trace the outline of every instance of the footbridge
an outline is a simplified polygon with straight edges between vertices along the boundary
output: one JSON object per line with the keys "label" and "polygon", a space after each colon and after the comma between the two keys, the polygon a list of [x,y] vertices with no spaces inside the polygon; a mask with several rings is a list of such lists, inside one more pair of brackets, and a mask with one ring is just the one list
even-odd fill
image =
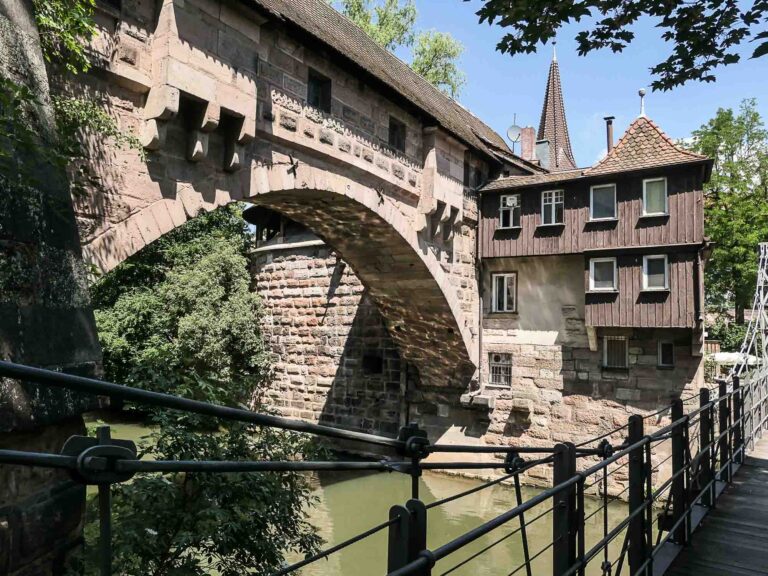
{"label": "footbridge", "polygon": [[[332,441],[342,440],[389,451],[389,456],[379,461],[243,461],[147,460],[138,458],[134,443],[111,438],[108,426],[99,429],[95,438],[76,436],[70,439],[59,454],[0,449],[0,463],[67,470],[77,482],[99,486],[101,574],[112,575],[110,495],[111,485],[130,480],[135,474],[181,472],[277,474],[294,471],[352,470],[406,474],[412,479],[412,494],[408,502],[393,502],[388,518],[371,518],[371,529],[277,571],[273,576],[292,574],[381,532],[388,533],[388,547],[381,551],[381,565],[373,558],[359,572],[395,576],[475,573],[472,565],[497,545],[513,547],[514,564],[493,566],[499,575],[525,574],[639,576],[705,574],[765,574],[768,558],[764,544],[768,517],[768,470],[765,459],[768,449],[768,364],[766,356],[766,301],[768,297],[768,244],[762,244],[753,318],[741,350],[743,361],[724,378],[690,396],[672,399],[669,405],[654,413],[632,415],[623,426],[579,444],[563,443],[552,446],[465,446],[432,444],[416,425],[404,426],[396,439],[308,423],[6,362],[0,362],[0,375],[45,388],[63,388],[79,394],[97,395],[172,410],[178,410],[317,436]],[[440,542],[427,541],[427,528],[435,509],[502,483],[513,484],[518,505],[463,534]],[[425,470],[474,470],[496,471],[493,480],[432,502],[421,498],[418,479]],[[523,500],[520,475],[540,466],[551,473],[551,487]],[[534,549],[527,535],[544,525],[551,537]],[[476,452],[494,453],[498,458],[485,462],[470,461],[470,454]],[[625,509],[618,519],[608,508],[614,500]],[[608,482],[611,475],[623,480]]]}

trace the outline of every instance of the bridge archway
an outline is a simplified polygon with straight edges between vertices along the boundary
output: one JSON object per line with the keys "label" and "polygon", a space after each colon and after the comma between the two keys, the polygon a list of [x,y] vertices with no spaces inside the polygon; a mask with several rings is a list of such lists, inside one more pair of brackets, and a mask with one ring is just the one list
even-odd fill
{"label": "bridge archway", "polygon": [[414,221],[416,200],[398,198],[394,190],[384,190],[356,175],[354,179],[344,174],[335,166],[315,165],[302,161],[268,163],[253,161],[250,172],[242,175],[234,193],[217,191],[205,198],[198,192],[196,183],[177,187],[177,191],[133,214],[83,246],[85,257],[103,271],[109,270],[150,242],[184,223],[202,209],[213,209],[239,199],[279,212],[307,227],[335,250],[354,271],[376,303],[403,358],[418,370],[422,387],[464,388],[473,374],[471,316],[462,310],[456,288],[433,251],[418,233]]}

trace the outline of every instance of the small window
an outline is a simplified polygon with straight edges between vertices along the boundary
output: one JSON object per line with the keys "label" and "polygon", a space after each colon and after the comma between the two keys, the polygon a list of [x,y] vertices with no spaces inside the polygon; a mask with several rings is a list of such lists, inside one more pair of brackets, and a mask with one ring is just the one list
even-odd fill
{"label": "small window", "polygon": [[367,375],[383,374],[383,359],[380,353],[372,353],[370,354],[364,354],[362,361],[363,374]]}
{"label": "small window", "polygon": [[391,147],[401,152],[405,152],[406,142],[406,128],[405,124],[392,116],[389,116],[389,131],[388,142]]}
{"label": "small window", "polygon": [[617,263],[616,258],[594,258],[590,260],[589,281],[589,291],[615,291],[617,288]]}
{"label": "small window", "polygon": [[469,150],[465,150],[464,154],[463,169],[463,184],[466,188],[470,186],[471,164],[471,153]]}
{"label": "small window", "polygon": [[665,290],[669,289],[668,278],[668,261],[666,255],[643,256],[643,290]]}
{"label": "small window", "polygon": [[592,186],[590,190],[590,220],[611,220],[616,219],[617,215],[616,196],[616,188],[615,184]]}
{"label": "small window", "polygon": [[312,68],[309,68],[308,79],[308,104],[327,113],[331,113],[331,79],[318,72]]}
{"label": "small window", "polygon": [[620,336],[604,336],[603,341],[603,368],[625,369],[628,368],[628,341],[626,337]]}
{"label": "small window", "polygon": [[643,181],[643,216],[664,215],[668,214],[667,194],[667,182],[666,178],[656,178],[652,179],[647,179]]}
{"label": "small window", "polygon": [[476,187],[480,187],[483,182],[482,172],[480,168],[476,166],[475,166],[473,170],[473,186]]}
{"label": "small window", "polygon": [[519,228],[521,225],[521,198],[520,194],[514,194],[512,195],[502,195],[500,199],[500,210],[499,214],[500,222],[500,228]]}
{"label": "small window", "polygon": [[542,192],[542,206],[541,225],[563,224],[564,220],[564,192],[561,190],[556,190],[552,191],[546,191]]}
{"label": "small window", "polygon": [[493,303],[492,312],[516,312],[516,273],[506,273],[504,274],[495,274],[492,276],[493,290]]}
{"label": "small window", "polygon": [[512,358],[511,354],[501,353],[491,353],[489,356],[489,386],[507,388],[511,387],[512,381]]}
{"label": "small window", "polygon": [[674,367],[674,344],[670,341],[659,341],[658,346],[658,367]]}

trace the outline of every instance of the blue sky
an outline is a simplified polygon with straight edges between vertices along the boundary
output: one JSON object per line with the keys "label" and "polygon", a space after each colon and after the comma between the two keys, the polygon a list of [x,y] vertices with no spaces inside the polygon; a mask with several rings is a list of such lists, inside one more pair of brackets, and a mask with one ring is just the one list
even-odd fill
{"label": "blue sky", "polygon": [[[540,48],[537,54],[512,56],[499,54],[494,48],[503,32],[498,26],[479,25],[475,12],[481,3],[477,0],[415,0],[419,13],[417,28],[449,32],[466,46],[461,63],[468,80],[458,100],[498,132],[505,134],[516,112],[518,125],[538,125],[545,83],[552,52],[551,45]],[[584,57],[577,56],[574,38],[581,27],[577,24],[567,26],[558,35],[557,48],[570,134],[577,162],[582,166],[593,164],[605,150],[604,116],[614,115],[616,140],[639,112],[638,88],[649,86],[652,79],[649,68],[667,57],[669,50],[651,21],[645,21],[636,26],[636,39],[624,53],[616,55],[608,51],[599,51]],[[737,107],[743,98],[756,96],[763,118],[768,117],[768,57],[752,61],[743,55],[741,63],[720,69],[715,83],[691,83],[670,92],[647,92],[646,113],[673,138],[684,138],[714,115],[718,107]],[[400,51],[398,55],[408,60],[407,54]]]}

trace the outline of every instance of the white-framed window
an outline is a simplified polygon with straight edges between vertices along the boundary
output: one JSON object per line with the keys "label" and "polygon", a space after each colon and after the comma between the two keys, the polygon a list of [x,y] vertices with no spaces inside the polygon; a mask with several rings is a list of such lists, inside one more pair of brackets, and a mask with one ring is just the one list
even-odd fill
{"label": "white-framed window", "polygon": [[657,365],[660,367],[674,367],[674,343],[671,341],[658,341],[658,354]]}
{"label": "white-framed window", "polygon": [[564,190],[542,191],[541,204],[541,225],[563,224],[564,220]]}
{"label": "white-framed window", "polygon": [[589,291],[613,291],[617,290],[618,284],[618,276],[617,261],[615,257],[608,257],[604,258],[592,258],[589,262]]}
{"label": "white-framed window", "polygon": [[493,297],[492,312],[516,312],[517,273],[504,273],[502,274],[492,274]]}
{"label": "white-framed window", "polygon": [[590,220],[594,221],[605,220],[613,220],[617,218],[616,184],[603,184],[590,186]]}
{"label": "white-framed window", "polygon": [[492,387],[509,388],[512,383],[512,355],[507,353],[500,353],[494,352],[489,354],[489,380],[488,385]]}
{"label": "white-framed window", "polygon": [[519,228],[521,225],[521,194],[513,194],[511,195],[502,195],[500,198],[500,205],[499,216],[500,228],[504,229],[513,228]]}
{"label": "white-framed window", "polygon": [[643,215],[648,216],[667,215],[668,211],[667,180],[664,176],[657,178],[643,179]]}
{"label": "white-framed window", "polygon": [[643,257],[643,290],[649,291],[658,290],[669,290],[668,260],[667,255],[648,255]]}
{"label": "white-framed window", "polygon": [[628,339],[623,336],[603,336],[603,368],[625,369],[628,368]]}

